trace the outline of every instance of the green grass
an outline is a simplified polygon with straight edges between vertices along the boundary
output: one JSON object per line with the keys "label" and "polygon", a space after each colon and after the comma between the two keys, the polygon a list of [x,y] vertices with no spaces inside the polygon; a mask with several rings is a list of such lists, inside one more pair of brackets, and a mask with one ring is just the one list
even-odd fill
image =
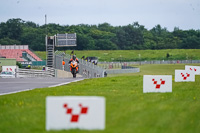
{"label": "green grass", "polygon": [[[179,60],[189,60],[191,59],[196,60],[200,60],[200,49],[167,49],[163,50],[88,50],[90,51],[85,50],[81,51],[75,50],[75,52],[78,58],[80,58],[83,56],[87,57],[90,56],[94,56],[99,58],[99,61],[109,61],[107,62],[114,61],[129,61],[148,60],[167,60],[166,56],[168,52],[170,56],[168,59],[169,60],[174,60],[172,59]],[[42,59],[46,59],[46,52],[36,51],[37,55],[39,55]],[[64,52],[70,55],[71,51],[72,50],[68,50]],[[140,54],[140,58],[139,56]]]}
{"label": "green grass", "polygon": [[44,51],[35,51],[33,52],[37,54],[35,55],[38,55],[42,60],[46,60],[46,52]]}
{"label": "green grass", "polygon": [[131,65],[131,66],[140,68],[140,72],[139,73],[135,73],[121,74],[115,74],[109,75],[109,77],[124,76],[135,76],[142,75],[140,76],[145,75],[174,75],[175,73],[174,69],[175,70],[176,69],[180,69],[184,70],[185,69],[185,65],[188,65],[199,66],[199,64],[158,64],[160,65],[156,64],[146,64],[144,65]]}
{"label": "green grass", "polygon": [[[200,76],[196,76],[196,82],[178,83],[174,83],[174,69],[184,69],[184,65],[179,64],[177,65],[171,64],[169,65],[147,65],[137,66],[141,69],[140,73],[112,75],[109,77],[104,78],[88,79],[75,83],[70,83],[70,84],[58,87],[50,88],[37,89],[25,92],[14,94],[0,96],[0,133],[47,133],[45,130],[45,100],[46,96],[104,96],[106,99],[106,129],[103,131],[70,130],[60,131],[49,131],[48,133],[84,133],[88,132],[95,133],[198,133],[200,130]],[[173,93],[147,93],[143,94],[143,74],[173,74]],[[194,65],[200,65],[199,63]]]}

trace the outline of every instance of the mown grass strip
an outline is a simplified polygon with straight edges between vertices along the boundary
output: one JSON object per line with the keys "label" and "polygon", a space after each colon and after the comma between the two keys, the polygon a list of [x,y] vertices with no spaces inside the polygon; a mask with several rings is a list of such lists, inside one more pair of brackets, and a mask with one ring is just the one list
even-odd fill
{"label": "mown grass strip", "polygon": [[[94,56],[99,58],[99,61],[105,61],[109,62],[116,61],[128,61],[153,60],[200,60],[200,49],[165,49],[161,50],[87,50],[75,50],[75,53],[79,59],[80,58],[83,56],[87,57],[90,56]],[[42,59],[46,59],[46,52],[38,51],[36,51],[37,55],[39,55]],[[71,54],[71,50],[70,50],[63,51],[67,54]],[[167,52],[170,55],[167,59]]]}
{"label": "mown grass strip", "polygon": [[148,93],[143,94],[142,86],[143,82],[143,74],[172,74],[174,80],[174,69],[184,69],[184,65],[172,65],[146,65],[138,66],[141,68],[141,72],[136,74],[130,74],[110,75],[110,77],[94,79],[88,79],[78,82],[65,85],[58,87],[38,89],[20,93],[0,96],[0,133],[48,133],[45,130],[45,98],[48,96],[104,96],[106,99],[106,129],[103,131],[82,131],[78,130],[56,131],[50,131],[50,132],[69,133],[84,133],[88,132],[103,133],[134,133],[132,132],[149,133],[176,133],[180,132],[185,133],[197,133],[200,129],[200,121],[199,123],[200,115],[199,111],[200,109],[200,76],[196,76],[196,82],[180,83],[175,83],[173,79],[173,93]]}

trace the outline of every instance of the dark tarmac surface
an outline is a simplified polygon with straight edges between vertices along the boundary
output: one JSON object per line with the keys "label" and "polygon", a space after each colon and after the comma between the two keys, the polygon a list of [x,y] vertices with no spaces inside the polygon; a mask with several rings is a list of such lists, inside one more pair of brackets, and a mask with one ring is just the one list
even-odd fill
{"label": "dark tarmac surface", "polygon": [[18,92],[31,90],[37,88],[53,87],[62,85],[67,84],[72,82],[76,82],[85,79],[83,78],[0,78],[0,95],[4,95],[9,94],[16,93]]}

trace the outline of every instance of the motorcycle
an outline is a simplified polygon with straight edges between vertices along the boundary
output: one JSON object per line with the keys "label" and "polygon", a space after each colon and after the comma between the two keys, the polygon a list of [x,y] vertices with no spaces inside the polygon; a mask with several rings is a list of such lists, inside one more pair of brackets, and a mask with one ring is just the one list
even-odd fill
{"label": "motorcycle", "polygon": [[78,66],[79,68],[77,61],[73,60],[70,65],[70,70],[73,76],[73,78],[76,78],[76,74],[78,73]]}

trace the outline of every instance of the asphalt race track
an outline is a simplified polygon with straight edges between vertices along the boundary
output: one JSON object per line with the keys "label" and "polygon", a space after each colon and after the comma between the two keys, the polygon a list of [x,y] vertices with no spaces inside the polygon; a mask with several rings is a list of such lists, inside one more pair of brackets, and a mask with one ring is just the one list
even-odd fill
{"label": "asphalt race track", "polygon": [[18,92],[31,90],[36,88],[53,87],[62,85],[67,84],[72,82],[76,82],[85,79],[83,78],[0,78],[0,95],[4,95],[9,94],[16,93]]}

